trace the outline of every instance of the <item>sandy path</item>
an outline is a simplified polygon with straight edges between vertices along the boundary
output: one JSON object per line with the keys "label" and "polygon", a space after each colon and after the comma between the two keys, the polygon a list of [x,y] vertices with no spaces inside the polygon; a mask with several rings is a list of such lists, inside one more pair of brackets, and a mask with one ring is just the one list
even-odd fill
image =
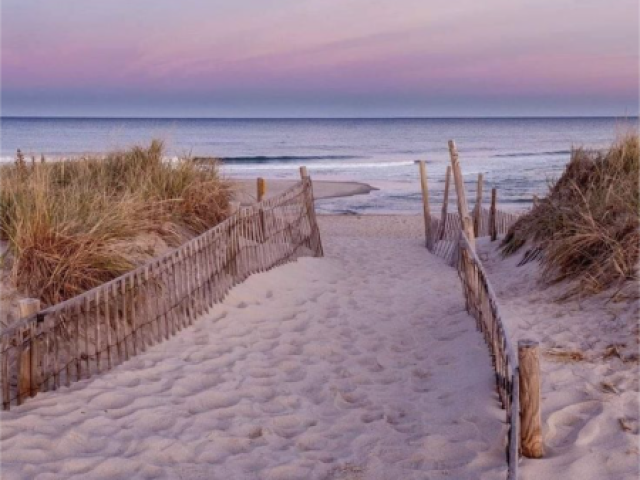
{"label": "sandy path", "polygon": [[326,259],[306,259],[248,279],[198,324],[108,373],[55,393],[42,394],[19,408],[2,413],[2,479],[287,479],[503,479],[505,474],[503,413],[497,406],[488,354],[471,320],[463,310],[459,282],[453,270],[426,252],[419,239],[419,223],[411,219],[366,218],[321,218]]}

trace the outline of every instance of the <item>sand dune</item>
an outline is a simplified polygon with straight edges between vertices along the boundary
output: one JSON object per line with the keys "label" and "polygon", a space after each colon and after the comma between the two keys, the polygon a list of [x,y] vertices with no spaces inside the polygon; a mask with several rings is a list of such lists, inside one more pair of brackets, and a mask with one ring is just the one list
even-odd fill
{"label": "sand dune", "polygon": [[455,271],[427,252],[421,241],[422,221],[415,217],[320,218],[326,254],[324,259],[307,258],[251,278],[234,289],[224,303],[179,335],[107,373],[56,392],[43,394],[2,415],[2,479],[328,479],[504,479],[504,413],[498,408],[489,356],[472,320],[465,312]]}
{"label": "sand dune", "polygon": [[628,285],[634,299],[611,300],[612,290],[597,296],[560,303],[555,301],[567,286],[561,284],[548,289],[538,284],[538,265],[534,262],[517,268],[521,255],[502,259],[494,244],[483,238],[477,244],[503,308],[504,317],[513,340],[529,338],[539,341],[541,346],[542,402],[543,436],[547,451],[544,460],[524,459],[521,466],[521,479],[528,480],[551,478],[590,480],[609,480],[636,479],[640,477],[639,436],[638,334],[638,314],[637,285]]}

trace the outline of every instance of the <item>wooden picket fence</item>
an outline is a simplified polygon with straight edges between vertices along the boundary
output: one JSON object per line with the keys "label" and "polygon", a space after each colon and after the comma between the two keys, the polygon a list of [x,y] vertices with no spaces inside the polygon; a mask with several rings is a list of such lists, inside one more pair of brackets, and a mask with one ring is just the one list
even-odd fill
{"label": "wooden picket fence", "polygon": [[518,358],[506,333],[500,310],[498,299],[489,281],[482,264],[464,232],[459,231],[457,270],[462,283],[467,312],[475,318],[478,330],[482,333],[489,350],[495,374],[496,387],[501,406],[506,411],[506,421],[509,426],[506,451],[508,470],[508,480],[518,479],[519,445],[521,433],[520,428],[520,398]]}
{"label": "wooden picket fence", "polygon": [[[508,469],[508,480],[516,480],[518,476],[519,444],[520,437],[519,408],[519,379],[518,360],[507,336],[499,309],[499,303],[480,260],[462,228],[462,223],[458,213],[447,213],[442,222],[440,218],[429,217],[431,228],[426,230],[430,236],[426,241],[427,248],[433,253],[445,259],[448,264],[456,268],[462,283],[467,312],[475,318],[477,328],[483,335],[489,350],[495,374],[496,386],[501,406],[506,412],[506,420],[509,427],[506,452]],[[478,203],[473,212],[476,237],[483,237],[503,235],[517,219],[518,215],[497,210],[494,204],[492,211],[483,208]]]}
{"label": "wooden picket fence", "polygon": [[[461,223],[459,213],[447,213],[443,220],[437,217],[431,217],[431,239],[427,243],[429,250],[447,261],[451,265],[453,266],[457,263]],[[495,210],[495,216],[492,216],[491,211],[485,208],[481,208],[478,236],[476,237],[487,237],[491,235],[492,223],[497,236],[506,234],[512,224],[518,219],[518,215],[513,213],[500,210]]]}
{"label": "wooden picket fence", "polygon": [[[539,367],[537,363],[537,342],[522,339],[515,350],[507,334],[497,296],[490,283],[485,270],[475,250],[475,239],[479,237],[490,237],[493,241],[500,235],[504,235],[518,218],[518,214],[497,210],[497,189],[492,189],[490,209],[482,208],[483,176],[479,175],[476,190],[476,201],[474,209],[469,213],[459,160],[455,144],[452,140],[449,144],[452,165],[447,168],[441,217],[431,216],[425,164],[419,161],[425,221],[425,243],[429,251],[443,258],[452,266],[456,268],[462,283],[467,312],[475,318],[478,330],[482,333],[489,350],[495,375],[496,386],[501,406],[506,411],[506,421],[509,427],[507,438],[506,454],[508,467],[507,480],[517,480],[520,454],[536,458],[542,457],[543,451],[540,423],[540,403]],[[452,172],[454,176],[458,213],[448,212],[450,183]],[[521,401],[521,390],[527,392],[525,403]],[[526,368],[520,369],[525,358]]]}
{"label": "wooden picket fence", "polygon": [[57,389],[109,369],[154,345],[168,339],[183,328],[189,326],[215,304],[221,302],[232,287],[254,273],[265,271],[303,256],[323,256],[323,250],[315,214],[312,181],[306,176],[295,186],[275,197],[238,210],[222,223],[170,252],[122,276],[66,301],[44,309],[22,320],[0,333],[1,377],[3,408],[8,410],[12,404],[20,404],[39,392]]}

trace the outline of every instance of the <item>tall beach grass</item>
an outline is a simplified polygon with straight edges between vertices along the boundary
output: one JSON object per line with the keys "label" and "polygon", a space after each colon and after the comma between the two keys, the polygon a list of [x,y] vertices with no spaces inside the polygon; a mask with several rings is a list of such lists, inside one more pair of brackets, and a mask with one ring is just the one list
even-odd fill
{"label": "tall beach grass", "polygon": [[549,194],[535,205],[530,212],[520,218],[509,231],[502,243],[502,250],[505,255],[512,254],[525,246],[541,260],[543,281],[552,283],[568,279],[577,280],[577,285],[569,291],[567,295],[596,293],[630,279],[638,278],[640,210],[639,194],[640,160],[640,139],[637,133],[621,136],[606,152],[581,149],[574,150],[564,173],[550,188]]}
{"label": "tall beach grass", "polygon": [[149,145],[97,156],[57,162],[26,162],[18,157],[15,164],[0,169],[0,235],[8,244],[8,257],[4,261],[11,267],[11,277],[22,294],[39,298],[47,304],[53,304],[76,295],[133,269],[139,261],[156,253],[149,245],[149,238],[173,247],[189,237],[203,232],[225,219],[231,192],[229,184],[220,177],[215,166],[204,169],[188,159],[170,163],[165,160],[163,143],[154,139]]}

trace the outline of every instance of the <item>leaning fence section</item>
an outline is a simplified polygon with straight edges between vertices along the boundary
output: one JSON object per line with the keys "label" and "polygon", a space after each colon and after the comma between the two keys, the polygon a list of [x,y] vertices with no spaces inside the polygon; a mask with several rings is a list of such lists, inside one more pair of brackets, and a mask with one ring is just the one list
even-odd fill
{"label": "leaning fence section", "polygon": [[[482,333],[489,350],[495,375],[496,388],[501,406],[505,410],[508,429],[506,453],[508,469],[508,480],[517,480],[521,438],[520,421],[520,381],[518,359],[507,335],[500,311],[497,297],[489,282],[486,272],[475,251],[475,239],[479,237],[490,237],[493,241],[500,235],[504,235],[517,220],[519,214],[501,211],[497,207],[497,190],[492,188],[490,208],[482,207],[483,175],[479,173],[474,208],[470,211],[467,204],[465,188],[455,143],[451,140],[449,147],[452,165],[446,169],[444,195],[442,201],[442,210],[439,217],[431,214],[425,162],[419,162],[424,213],[426,246],[429,251],[445,259],[449,265],[457,269],[462,285],[467,311],[475,318],[478,330]],[[457,209],[456,213],[448,211],[450,186],[452,176],[454,181]]]}
{"label": "leaning fence section", "polygon": [[[453,266],[457,260],[457,256],[461,226],[460,217],[458,213],[448,213],[441,218],[435,217],[430,218],[431,227],[428,231],[430,236],[427,240],[427,246],[431,252],[446,260],[449,264]],[[476,237],[490,237],[494,228],[496,235],[504,235],[518,218],[517,214],[500,210],[496,210],[492,213],[489,209],[481,208],[480,214],[476,215],[474,209],[474,218],[478,220],[478,228]]]}
{"label": "leaning fence section", "polygon": [[2,403],[5,410],[42,391],[54,390],[109,369],[154,345],[167,339],[192,323],[216,303],[221,302],[232,287],[254,273],[264,271],[302,256],[323,256],[322,246],[314,209],[312,185],[310,177],[304,177],[302,181],[278,196],[238,210],[222,223],[170,252],[122,276],[73,298],[38,312],[0,333]]}
{"label": "leaning fence section", "polygon": [[517,479],[520,431],[519,380],[518,359],[507,335],[501,314],[497,297],[489,281],[486,273],[474,249],[463,232],[459,232],[459,243],[457,269],[463,288],[467,311],[475,318],[478,330],[482,333],[489,350],[495,374],[496,387],[501,405],[506,412],[506,419],[509,429],[507,440],[507,461],[509,470],[508,479]]}

